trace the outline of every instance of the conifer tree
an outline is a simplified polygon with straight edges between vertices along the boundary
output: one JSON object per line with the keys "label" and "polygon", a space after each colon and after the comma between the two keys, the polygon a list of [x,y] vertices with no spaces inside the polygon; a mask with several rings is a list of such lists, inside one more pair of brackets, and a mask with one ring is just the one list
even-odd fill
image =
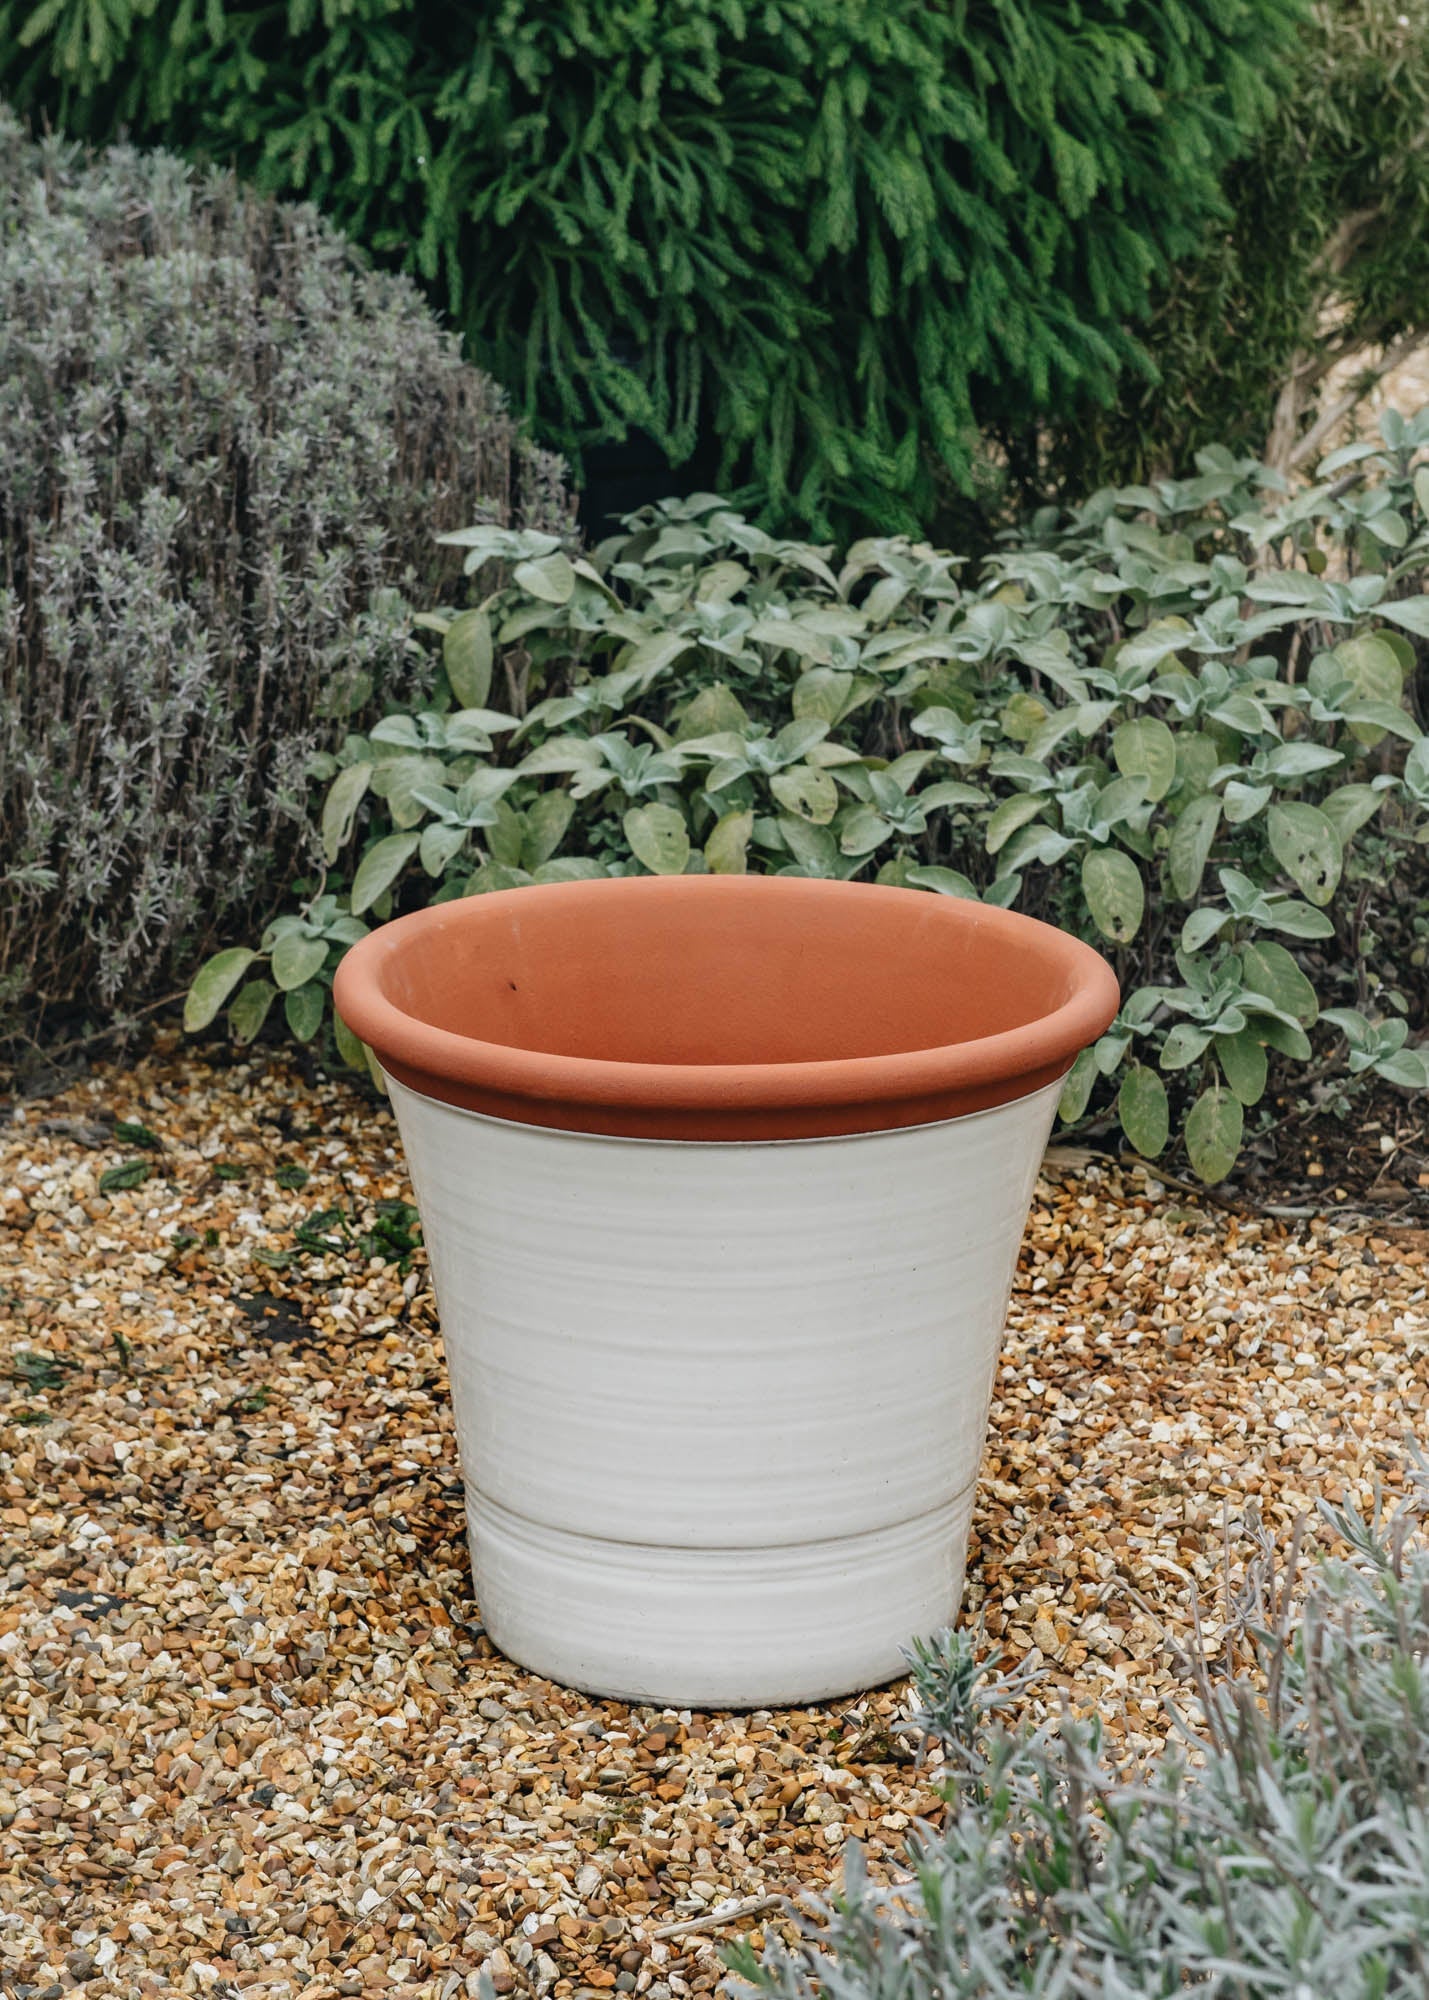
{"label": "conifer tree", "polygon": [[178,0],[0,0],[0,92],[83,137],[127,132],[231,163],[266,189],[309,196],[378,256],[418,273],[463,328],[472,352],[578,463],[581,446],[641,426],[678,462],[706,425],[721,442],[725,483],[751,483],[771,517],[813,525],[926,526],[939,480],[969,481],[980,424],[1029,420],[1075,398],[1105,399],[1136,350],[1134,327],[1152,283],[1198,241],[1228,163],[1269,105],[1276,62],[1294,35],[1302,0],[942,0],[480,0],[459,9],[403,0]]}

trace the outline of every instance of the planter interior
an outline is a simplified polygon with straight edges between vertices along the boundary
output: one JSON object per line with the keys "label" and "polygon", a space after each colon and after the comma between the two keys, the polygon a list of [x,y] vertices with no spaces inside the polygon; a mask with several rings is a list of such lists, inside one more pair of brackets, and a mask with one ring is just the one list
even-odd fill
{"label": "planter interior", "polygon": [[492,1638],[523,1664],[589,1691],[682,1706],[759,1706],[827,1698],[894,1677],[909,1640],[955,1616],[995,1361],[1026,1211],[1065,1069],[1116,1012],[1116,982],[1097,954],[1059,932],[1005,912],[916,892],[788,878],[636,878],[516,890],[441,906],[385,926],[347,955],[337,979],[338,1006],[387,1071],[426,1233],[448,1355],[479,1603]]}

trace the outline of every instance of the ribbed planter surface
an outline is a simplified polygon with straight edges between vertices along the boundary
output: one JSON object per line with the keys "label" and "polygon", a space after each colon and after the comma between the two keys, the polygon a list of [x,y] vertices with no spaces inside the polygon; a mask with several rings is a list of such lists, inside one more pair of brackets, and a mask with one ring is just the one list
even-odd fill
{"label": "ribbed planter surface", "polygon": [[1117,985],[1098,955],[1058,931],[1004,911],[929,894],[793,877],[630,878],[522,889],[446,904],[385,926],[349,953],[337,975],[337,1005],[385,1069],[424,1222],[451,1376],[477,1591],[487,1630],[515,1660],[589,1691],[683,1706],[788,1705],[879,1683],[902,1670],[901,1647],[955,1615],[997,1352],[1026,1211],[1065,1069],[1115,1014]]}

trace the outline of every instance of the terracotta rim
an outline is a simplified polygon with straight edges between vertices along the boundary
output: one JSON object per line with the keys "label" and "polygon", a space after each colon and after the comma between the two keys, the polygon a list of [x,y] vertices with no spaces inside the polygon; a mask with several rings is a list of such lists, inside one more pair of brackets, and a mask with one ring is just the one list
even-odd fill
{"label": "terracotta rim", "polygon": [[[627,1137],[746,1141],[831,1136],[945,1121],[1028,1095],[1062,1077],[1077,1054],[1107,1028],[1120,1005],[1117,981],[1106,961],[1078,939],[1018,913],[920,891],[798,877],[750,876],[649,876],[524,887],[438,905],[385,924],[346,953],[334,982],[334,1002],[348,1027],[372,1048],[385,1073],[430,1098],[506,1121]],[[884,947],[901,929],[943,952],[962,953],[983,983],[1009,958],[1047,990],[1049,1004],[1008,1027],[923,1046],[807,1060],[612,1060],[457,1033],[413,1010],[412,977],[437,973],[437,1001],[423,1011],[451,1013],[465,998],[442,987],[441,966],[475,965],[486,984],[518,989],[500,959],[528,929],[550,933],[549,958],[559,962],[567,937],[589,948],[612,918],[656,938],[683,924],[688,936],[703,935],[711,919],[732,937],[778,936],[785,953],[805,922],[837,940],[845,928],[850,982],[877,987],[869,939]],[[720,1035],[715,1002],[696,983],[691,992],[706,1001],[706,1036]],[[787,1024],[800,995],[763,994]],[[997,1004],[1018,1008],[1003,995],[974,1002],[995,1020]],[[558,962],[547,977],[560,990]]]}

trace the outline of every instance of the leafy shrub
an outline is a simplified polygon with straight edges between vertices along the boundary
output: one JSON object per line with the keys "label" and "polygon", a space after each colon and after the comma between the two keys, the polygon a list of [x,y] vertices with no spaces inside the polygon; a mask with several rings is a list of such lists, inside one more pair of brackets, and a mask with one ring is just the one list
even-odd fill
{"label": "leafy shrub", "polygon": [[829,514],[917,531],[931,516],[937,464],[967,479],[975,424],[1108,394],[1153,276],[1197,243],[1226,161],[1270,106],[1270,80],[1302,17],[1302,0],[1127,0],[1095,10],[1044,0],[977,8],[836,0],[691,0],[693,4],[446,8],[395,0],[162,8],[55,0],[0,0],[0,87],[75,133],[109,137],[120,127],[228,162],[273,191],[305,194],[362,241],[428,280],[468,334],[472,349],[564,450],[643,426],[678,461],[689,455],[702,417],[726,449],[721,481],[753,478],[770,513],[823,524]]}
{"label": "leafy shrub", "polygon": [[1226,185],[1231,221],[1212,228],[1205,250],[1176,269],[1141,333],[1155,376],[1128,375],[1111,415],[1085,419],[1056,433],[1055,470],[1074,487],[1154,473],[1188,461],[1195,448],[1214,440],[1266,457],[1280,469],[1308,468],[1325,448],[1325,440],[1378,378],[1429,330],[1429,0],[1320,0],[1294,46],[1294,70],[1252,151],[1230,169]]}
{"label": "leafy shrub", "polygon": [[920,1648],[913,1667],[919,1727],[944,1754],[945,1823],[913,1837],[908,1879],[887,1887],[869,1883],[855,1847],[845,1848],[844,1890],[792,1953],[775,1948],[762,1963],[741,1947],[735,1968],[769,2000],[1008,2000],[1033,1993],[1061,2000],[1167,2000],[1189,1990],[1210,2000],[1415,1999],[1425,1991],[1429,1898],[1429,1552],[1413,1502],[1390,1523],[1324,1510],[1353,1553],[1313,1573],[1296,1633],[1286,1635],[1289,1578],[1277,1590],[1273,1551],[1256,1568],[1261,1600],[1239,1607],[1250,1628],[1248,1671],[1219,1681],[1203,1658],[1195,1662],[1204,1721],[1142,1774],[1116,1768],[1098,1725],[1065,1721],[1057,1735],[1014,1728],[1002,1719],[1014,1687],[991,1662],[979,1669],[964,1633]]}
{"label": "leafy shrub", "polygon": [[1337,453],[1319,486],[1291,498],[1256,464],[1211,451],[1192,480],[1101,494],[992,559],[975,589],[960,587],[956,558],[906,540],[863,540],[836,566],[829,549],[775,540],[707,495],[668,506],[598,551],[599,567],[539,535],[478,527],[451,535],[474,574],[510,566],[482,606],[422,621],[442,637],[444,669],[430,702],[389,716],[320,762],[325,875],[304,911],[279,918],[254,951],[228,952],[199,976],[189,1019],[205,1026],[241,977],[233,1026],[251,1036],[281,989],[295,1034],[318,1032],[335,962],[375,914],[499,887],[604,874],[764,870],[901,883],[1026,909],[1080,932],[1109,951],[1124,986],[1120,1019],[1070,1073],[1063,1114],[1073,1120],[1112,1091],[1130,1144],[1153,1157],[1179,1131],[1196,1173],[1213,1182],[1230,1171],[1272,1057],[1429,1085],[1429,1057],[1408,1045],[1411,981],[1422,991],[1425,939],[1416,889],[1429,840],[1429,745],[1404,702],[1418,638],[1429,638],[1429,596],[1398,594],[1429,565],[1429,469],[1410,470],[1429,437],[1429,410],[1412,425],[1386,420],[1387,447]]}
{"label": "leafy shrub", "polygon": [[308,209],[244,198],[227,178],[200,178],[172,156],[117,149],[95,164],[59,144],[29,145],[11,116],[0,113],[0,995],[14,1012],[41,1013],[75,1000],[136,1003],[175,985],[215,939],[250,926],[288,877],[300,837],[306,758],[333,733],[332,700],[373,713],[417,683],[399,589],[424,596],[442,587],[429,522],[563,513],[556,466],[525,448],[493,385],[466,367],[407,282],[364,270],[352,249]]}

